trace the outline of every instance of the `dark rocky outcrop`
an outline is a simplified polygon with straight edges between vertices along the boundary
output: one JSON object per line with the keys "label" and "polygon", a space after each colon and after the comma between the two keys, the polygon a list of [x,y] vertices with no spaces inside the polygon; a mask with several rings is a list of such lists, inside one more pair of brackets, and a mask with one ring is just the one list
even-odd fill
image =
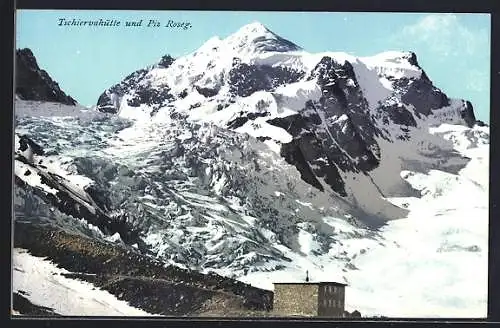
{"label": "dark rocky outcrop", "polygon": [[119,110],[119,104],[114,101],[112,94],[111,94],[107,91],[102,94],[101,95],[98,100],[96,109],[102,112],[107,113],[117,113]]}
{"label": "dark rocky outcrop", "polygon": [[447,106],[450,104],[450,100],[439,88],[435,87],[423,69],[419,64],[415,53],[410,52],[407,59],[410,64],[418,68],[421,72],[421,76],[418,78],[408,78],[404,77],[395,81],[395,85],[403,103],[414,106],[416,115],[422,114],[426,116],[430,115],[433,110]]}
{"label": "dark rocky outcrop", "polygon": [[167,54],[162,57],[158,64],[158,67],[164,68],[168,68],[175,60],[173,57]]}
{"label": "dark rocky outcrop", "polygon": [[[352,137],[345,140],[340,140],[340,147],[344,147],[347,140],[351,144],[353,138],[357,144],[355,151],[348,153],[353,158],[359,158],[361,165],[367,165],[361,170],[370,170],[378,165],[379,152],[378,145],[375,140],[375,137],[380,135],[380,131],[371,118],[367,102],[359,85],[352,66],[348,61],[341,65],[333,59],[329,57],[323,57],[314,70],[309,78],[318,78],[318,83],[322,90],[323,94],[319,101],[319,106],[318,110],[324,111],[326,121],[335,116],[339,119],[343,114],[346,119],[344,124],[350,125]],[[328,121],[326,125],[331,125]],[[331,129],[335,130],[336,126]]]}
{"label": "dark rocky outcrop", "polygon": [[155,88],[147,86],[139,86],[135,91],[132,98],[127,101],[128,105],[134,107],[138,107],[142,104],[148,105],[154,109],[157,109],[165,104],[174,97],[170,93],[170,88],[166,86],[162,88]]}
{"label": "dark rocky outcrop", "polygon": [[[472,104],[468,101],[466,101],[463,108],[460,113],[462,119],[466,122],[468,127],[473,127],[478,121],[476,120]],[[481,123],[485,124],[481,121],[478,125]]]}
{"label": "dark rocky outcrop", "polygon": [[33,317],[48,317],[61,316],[56,313],[53,309],[46,307],[35,305],[24,296],[22,295],[22,291],[20,291],[12,294],[12,304],[13,310],[18,311],[21,315],[25,315]]}
{"label": "dark rocky outcrop", "polygon": [[397,80],[396,85],[399,89],[401,93],[401,99],[403,103],[411,105],[415,108],[415,112],[427,116],[431,114],[433,110],[444,107],[449,105],[449,99],[442,91],[435,87],[429,79],[424,75],[419,79],[412,79],[404,78]]}
{"label": "dark rocky outcrop", "polygon": [[[403,126],[407,126],[416,127],[417,124],[414,117],[410,111],[403,106],[396,104],[392,105],[384,106],[383,111],[387,113],[389,118],[393,122],[391,123],[397,124]],[[386,124],[391,124],[390,122],[386,122]]]}
{"label": "dark rocky outcrop", "polygon": [[19,143],[20,145],[19,150],[23,152],[30,148],[34,154],[39,155],[44,155],[44,151],[43,148],[28,137],[23,135],[19,135]]}
{"label": "dark rocky outcrop", "polygon": [[420,68],[416,54],[413,52],[409,52],[408,61],[411,65],[416,66]]}
{"label": "dark rocky outcrop", "polygon": [[16,50],[16,58],[15,62],[16,66],[16,72],[15,91],[17,96],[23,100],[45,101],[61,103],[68,105],[76,105],[77,101],[62,91],[57,82],[52,79],[47,72],[39,67],[36,59],[31,49],[25,48]]}
{"label": "dark rocky outcrop", "polygon": [[219,90],[220,89],[214,88],[205,88],[197,86],[195,88],[199,94],[200,94],[208,98],[212,97],[218,94]]}
{"label": "dark rocky outcrop", "polygon": [[270,91],[281,85],[298,81],[304,74],[304,72],[298,71],[285,67],[275,67],[263,65],[251,65],[244,63],[243,64],[239,58],[234,58],[232,67],[229,73],[229,80],[230,92],[234,95],[244,97],[248,96],[257,91]]}
{"label": "dark rocky outcrop", "polygon": [[228,127],[232,129],[236,129],[244,125],[247,121],[251,120],[255,120],[258,117],[264,117],[269,116],[269,112],[255,113],[245,113],[241,112],[239,117],[236,118],[228,123]]}
{"label": "dark rocky outcrop", "polygon": [[481,127],[489,126],[487,124],[480,120],[477,120],[476,122],[476,126],[477,125]]}
{"label": "dark rocky outcrop", "polygon": [[130,74],[123,80],[119,83],[111,87],[103,92],[98,99],[96,109],[99,111],[109,113],[118,113],[122,97],[127,93],[132,93],[132,98],[127,101],[128,106],[139,107],[142,103],[151,106],[156,109],[166,104],[170,100],[174,98],[170,92],[170,88],[166,85],[159,88],[154,88],[148,83],[142,83],[149,72],[156,67],[167,68],[172,64],[175,59],[169,55],[164,55],[158,64],[146,68],[140,69]]}
{"label": "dark rocky outcrop", "polygon": [[322,178],[335,191],[342,196],[346,196],[344,184],[339,171],[367,172],[378,166],[379,150],[375,137],[379,132],[370,119],[367,103],[360,89],[352,66],[348,63],[341,65],[329,57],[324,57],[317,65],[308,79],[316,79],[323,93],[318,102],[308,101],[302,111],[297,115],[270,120],[267,122],[284,129],[295,139],[290,143],[282,146],[281,154],[289,163],[295,165],[300,172],[303,179],[320,190],[324,190],[318,179]]}
{"label": "dark rocky outcrop", "polygon": [[119,109],[121,98],[125,94],[127,90],[130,90],[135,87],[138,83],[144,79],[149,70],[145,69],[140,69],[128,75],[122,82],[111,87],[101,94],[97,102],[96,109],[102,112],[109,113],[117,113]]}

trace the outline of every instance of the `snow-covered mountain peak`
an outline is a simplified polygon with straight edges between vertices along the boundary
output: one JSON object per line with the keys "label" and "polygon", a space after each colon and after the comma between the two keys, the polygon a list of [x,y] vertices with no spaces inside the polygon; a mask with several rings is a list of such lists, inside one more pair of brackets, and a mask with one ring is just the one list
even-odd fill
{"label": "snow-covered mountain peak", "polygon": [[386,51],[370,57],[363,57],[362,60],[368,67],[376,70],[378,74],[387,78],[399,79],[404,78],[415,78],[417,79],[421,77],[423,71],[418,64],[415,53],[406,51]]}
{"label": "snow-covered mountain peak", "polygon": [[222,39],[218,36],[214,36],[209,39],[199,48],[191,54],[187,56],[188,59],[194,57],[198,60],[202,55],[224,61],[230,60],[234,57],[242,59],[252,59],[250,57],[268,52],[289,52],[302,50],[302,48],[272,32],[260,22],[253,22],[242,27],[232,34]]}
{"label": "snow-covered mountain peak", "polygon": [[301,50],[301,48],[293,43],[283,38],[269,30],[269,29],[259,22],[254,22],[241,27],[238,31],[224,39],[224,42],[231,48],[241,54],[271,52],[288,52]]}
{"label": "snow-covered mountain peak", "polygon": [[261,23],[257,21],[248,24],[241,27],[235,34],[240,33],[245,34],[250,33],[254,33],[258,34],[263,33],[269,33],[270,31],[266,26]]}
{"label": "snow-covered mountain peak", "polygon": [[413,52],[409,51],[398,51],[393,50],[389,51],[385,51],[372,56],[371,57],[372,59],[376,59],[385,62],[389,62],[402,63],[407,62],[413,65],[416,65],[416,56]]}

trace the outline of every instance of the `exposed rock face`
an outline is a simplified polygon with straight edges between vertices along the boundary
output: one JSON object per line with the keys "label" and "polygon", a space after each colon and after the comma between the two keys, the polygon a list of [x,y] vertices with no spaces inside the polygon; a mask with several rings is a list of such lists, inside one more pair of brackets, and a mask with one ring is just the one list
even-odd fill
{"label": "exposed rock face", "polygon": [[416,127],[417,125],[414,117],[405,107],[400,104],[394,104],[392,105],[388,105],[384,107],[384,111],[389,114],[388,115],[391,121],[396,124],[403,126],[407,126]]}
{"label": "exposed rock face", "polygon": [[321,178],[339,194],[345,196],[345,187],[338,170],[355,172],[359,171],[367,172],[374,168],[378,165],[379,153],[378,146],[374,138],[379,132],[370,119],[368,112],[368,105],[359,87],[352,66],[348,63],[341,65],[329,57],[324,57],[316,66],[308,80],[315,79],[321,88],[322,94],[318,102],[308,101],[298,115],[267,121],[284,129],[293,136],[294,140],[290,143],[282,146],[281,154],[289,163],[295,165],[305,180],[320,190],[324,189],[316,178]]}
{"label": "exposed rock face", "polygon": [[403,104],[412,105],[415,109],[415,114],[417,115],[422,114],[427,116],[431,114],[433,110],[447,106],[450,104],[450,100],[441,90],[434,86],[432,82],[419,64],[416,54],[411,51],[407,57],[408,63],[419,69],[421,72],[420,78],[410,77],[405,77],[395,80],[396,93],[400,96]]}
{"label": "exposed rock face", "polygon": [[430,80],[423,74],[420,79],[409,79],[405,78],[398,80],[396,84],[401,90],[401,98],[402,102],[409,105],[413,105],[416,110],[416,113],[428,116],[433,112],[431,111],[449,105],[449,100],[447,96],[434,86]]}
{"label": "exposed rock face", "polygon": [[22,152],[26,152],[24,151],[30,150],[35,154],[39,155],[43,155],[44,151],[42,147],[33,141],[28,137],[26,136],[22,135],[20,136],[19,137],[19,143],[20,145],[19,150]]}
{"label": "exposed rock face", "polygon": [[23,315],[27,315],[37,317],[48,317],[59,316],[59,314],[55,313],[53,309],[41,306],[36,305],[30,302],[27,298],[22,295],[21,291],[18,293],[13,293],[12,298],[13,303],[12,305],[14,310],[18,312]]}
{"label": "exposed rock face", "polygon": [[121,82],[104,91],[100,96],[97,102],[96,110],[107,113],[118,113],[123,96],[128,93],[132,96],[127,100],[127,104],[132,107],[139,107],[142,103],[157,109],[162,106],[166,105],[173,97],[170,92],[170,89],[167,84],[159,88],[152,87],[150,83],[147,83],[146,76],[153,68],[167,68],[173,63],[174,58],[169,55],[165,55],[161,59],[158,64],[145,68],[137,70],[129,75]]}
{"label": "exposed rock face", "polygon": [[102,112],[111,113],[117,113],[120,105],[121,98],[126,91],[132,86],[136,86],[140,81],[142,81],[148,72],[148,69],[141,69],[132,73],[125,78],[122,82],[111,87],[101,94],[98,100],[96,109]]}
{"label": "exposed rock face", "polygon": [[158,64],[158,66],[163,68],[167,68],[172,64],[175,59],[169,55],[168,54],[164,56],[163,56]]}
{"label": "exposed rock face", "polygon": [[484,124],[483,122],[479,121],[476,120],[474,113],[472,104],[468,101],[466,101],[463,109],[460,114],[463,119],[467,122],[468,127],[472,127],[476,124],[480,125],[478,126],[483,126]]}
{"label": "exposed rock face", "polygon": [[75,105],[78,102],[61,90],[57,82],[54,81],[45,70],[41,69],[38,65],[35,57],[31,50],[27,48],[16,50],[16,95],[23,100],[30,100],[56,102],[68,105]]}
{"label": "exposed rock face", "polygon": [[304,72],[297,71],[283,67],[273,67],[264,65],[260,66],[256,65],[250,65],[241,62],[240,58],[233,58],[233,65],[229,73],[229,84],[231,93],[241,97],[245,97],[250,95],[257,91],[270,91],[280,85],[296,82],[304,75]]}

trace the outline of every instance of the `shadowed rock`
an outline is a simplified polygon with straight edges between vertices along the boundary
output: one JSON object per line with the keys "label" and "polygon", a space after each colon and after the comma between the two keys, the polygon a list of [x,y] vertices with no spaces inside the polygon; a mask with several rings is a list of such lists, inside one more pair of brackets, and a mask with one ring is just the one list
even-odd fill
{"label": "shadowed rock", "polygon": [[39,67],[36,58],[30,49],[26,48],[24,49],[18,49],[16,52],[16,73],[15,90],[16,94],[20,99],[24,100],[43,101],[56,102],[68,105],[75,105],[78,103],[74,99],[62,91],[57,82],[52,79],[47,72]]}

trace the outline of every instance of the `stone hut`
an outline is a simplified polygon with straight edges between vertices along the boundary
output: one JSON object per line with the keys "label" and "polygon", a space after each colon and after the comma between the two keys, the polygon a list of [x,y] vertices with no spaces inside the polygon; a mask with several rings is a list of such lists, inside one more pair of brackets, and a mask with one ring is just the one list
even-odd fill
{"label": "stone hut", "polygon": [[345,288],[346,284],[334,282],[307,282],[283,283],[274,283],[274,291],[273,312],[281,316],[302,316],[339,317],[344,317],[345,299]]}

